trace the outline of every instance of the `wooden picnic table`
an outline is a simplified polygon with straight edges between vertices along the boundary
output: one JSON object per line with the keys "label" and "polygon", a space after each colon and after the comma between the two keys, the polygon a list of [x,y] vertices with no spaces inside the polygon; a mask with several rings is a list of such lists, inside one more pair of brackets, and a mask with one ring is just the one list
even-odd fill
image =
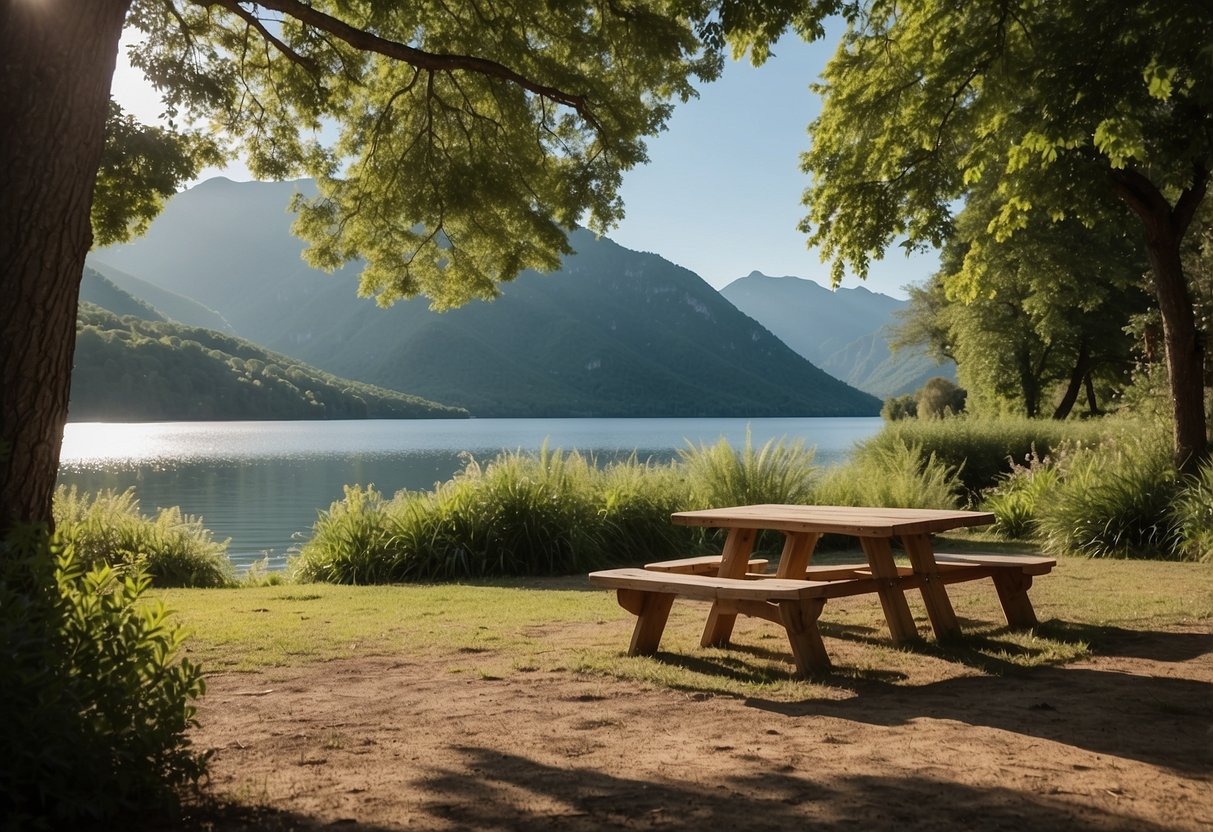
{"label": "wooden picnic table", "polygon": [[[823,533],[858,537],[865,554],[893,641],[897,644],[918,636],[904,592],[904,576],[895,563],[892,547],[893,538],[900,538],[911,564],[913,584],[920,588],[934,634],[940,639],[959,635],[960,629],[933,551],[930,535],[946,530],[990,524],[995,520],[993,513],[972,511],[763,504],[673,513],[674,524],[728,529],[718,574],[721,578],[744,578],[759,530],[783,531],[785,539],[776,577],[804,579],[815,547]],[[737,613],[721,611],[714,602],[702,639],[703,646],[725,644],[730,638]]]}

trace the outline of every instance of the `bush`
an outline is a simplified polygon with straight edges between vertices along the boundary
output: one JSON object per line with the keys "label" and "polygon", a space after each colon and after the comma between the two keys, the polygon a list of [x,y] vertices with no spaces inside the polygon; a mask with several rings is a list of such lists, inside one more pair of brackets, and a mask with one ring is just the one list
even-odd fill
{"label": "bush", "polygon": [[862,448],[877,449],[916,445],[957,471],[965,489],[973,499],[996,485],[1013,470],[1014,465],[1025,462],[1035,453],[1042,457],[1053,455],[1059,448],[1092,446],[1109,437],[1142,432],[1143,424],[1114,418],[1085,421],[1058,421],[1016,417],[978,418],[964,416],[939,419],[908,419],[887,424],[879,434],[863,443]]}
{"label": "bush", "polygon": [[1109,442],[1097,449],[1086,449],[1075,454],[1060,472],[1060,484],[1049,492],[1049,498],[1036,508],[1036,521],[1041,542],[1046,550],[1055,553],[1075,553],[1095,557],[1174,557],[1177,550],[1177,533],[1171,510],[1182,485],[1171,461],[1169,444],[1160,437],[1147,436],[1116,443]]}
{"label": "bush", "polygon": [[1049,495],[1060,483],[1059,469],[1052,458],[1048,457],[1042,459],[1033,452],[1028,457],[1026,465],[1013,464],[1011,473],[985,495],[982,508],[995,514],[995,521],[991,530],[1007,539],[1027,539],[1036,535],[1037,506],[1043,506]]}
{"label": "bush", "polygon": [[0,547],[0,640],[6,653],[0,665],[0,711],[6,715],[0,734],[0,813],[9,828],[55,829],[96,824],[173,807],[181,787],[196,783],[206,772],[206,756],[194,753],[184,732],[195,723],[193,701],[205,692],[200,670],[186,659],[174,661],[183,635],[168,620],[164,606],[141,601],[150,581],[138,567],[124,574],[106,566],[87,569],[71,545],[51,544],[42,532],[16,530]]}
{"label": "bush", "polygon": [[291,568],[296,579],[351,583],[444,580],[514,575],[569,574],[611,564],[634,564],[683,552],[701,538],[697,531],[671,525],[669,514],[686,506],[684,479],[675,467],[641,464],[634,458],[599,469],[591,458],[544,449],[537,455],[502,453],[486,466],[471,460],[457,476],[428,493],[402,492],[389,501],[372,488],[347,487],[344,499],[322,512]]}
{"label": "bush", "polygon": [[802,504],[811,501],[816,471],[814,464],[815,448],[805,448],[802,441],[787,442],[770,440],[757,450],[753,448],[748,429],[745,444],[741,451],[735,451],[723,437],[714,445],[691,445],[678,453],[690,486],[692,503],[698,508],[717,507],[767,503]]}
{"label": "bush", "polygon": [[1184,559],[1213,563],[1213,459],[1204,463],[1196,476],[1188,478],[1182,482],[1180,491],[1171,510],[1171,519],[1176,535],[1177,554]]}
{"label": "bush", "polygon": [[937,458],[935,454],[925,452],[921,445],[897,442],[866,446],[858,450],[851,462],[829,470],[814,491],[813,502],[824,505],[871,506],[913,508],[955,508],[961,489],[958,470]]}
{"label": "bush", "polygon": [[55,493],[54,514],[57,531],[65,543],[70,544],[84,566],[144,567],[156,587],[221,587],[235,584],[234,570],[227,553],[228,541],[216,542],[199,518],[183,515],[178,507],[163,509],[153,518],[141,514],[133,488],[122,492],[107,490],[91,496],[60,486]]}

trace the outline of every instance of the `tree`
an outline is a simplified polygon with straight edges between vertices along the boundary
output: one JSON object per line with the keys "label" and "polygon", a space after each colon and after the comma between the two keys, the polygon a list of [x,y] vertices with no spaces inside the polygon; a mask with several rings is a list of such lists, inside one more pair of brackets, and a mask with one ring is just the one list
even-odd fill
{"label": "tree", "polygon": [[1191,471],[1208,452],[1202,381],[1204,349],[1180,255],[1181,245],[1207,190],[1213,159],[1213,7],[1204,0],[1090,0],[1049,3],[984,0],[962,4],[931,0],[908,4],[871,0],[842,4],[849,26],[818,90],[826,97],[821,115],[810,128],[814,143],[801,162],[814,179],[804,198],[809,211],[801,226],[832,263],[836,283],[848,267],[860,274],[900,236],[908,248],[942,244],[954,232],[953,207],[983,181],[1000,205],[986,231],[991,244],[1004,241],[1025,228],[1032,216],[1093,222],[1090,208],[1112,193],[1141,227],[1164,331],[1177,465]]}
{"label": "tree", "polygon": [[925,287],[914,288],[895,343],[923,345],[956,361],[962,382],[974,395],[978,409],[1004,410],[1009,404],[1031,418],[1045,413],[1054,394],[1059,396],[1051,415],[1058,420],[1067,417],[1085,389],[1089,412],[1099,412],[1098,381],[1106,399],[1126,386],[1134,357],[1134,338],[1126,331],[1133,317],[1149,306],[1141,284],[1147,266],[1137,237],[1122,230],[1123,219],[1110,210],[1090,229],[1070,218],[1056,222],[1037,216],[1004,243],[987,244],[985,231],[1000,206],[980,185],[969,197],[941,257],[941,268]]}
{"label": "tree", "polygon": [[[617,191],[623,171],[645,160],[644,138],[661,130],[673,104],[694,94],[692,82],[719,73],[721,24],[704,25],[711,3],[677,0],[602,3],[519,0],[506,9],[472,0],[422,0],[406,3],[329,0],[0,0],[0,264],[0,534],[25,521],[47,522],[69,392],[79,281],[91,244],[113,242],[142,229],[173,190],[224,151],[207,134],[175,127],[176,120],[208,119],[234,138],[256,176],[311,175],[319,181],[319,198],[297,204],[297,231],[311,243],[306,257],[315,265],[332,269],[358,257],[365,261],[360,291],[384,301],[426,293],[440,307],[496,294],[496,285],[527,268],[552,269],[569,250],[564,231],[580,221],[600,230],[622,214]],[[144,128],[110,104],[109,88],[124,24],[143,36],[131,57],[163,94],[169,127]],[[315,138],[325,124],[337,124],[339,137],[327,147]]]}
{"label": "tree", "polygon": [[940,418],[961,412],[965,409],[966,391],[942,376],[930,379],[916,393],[916,416],[920,419]]}

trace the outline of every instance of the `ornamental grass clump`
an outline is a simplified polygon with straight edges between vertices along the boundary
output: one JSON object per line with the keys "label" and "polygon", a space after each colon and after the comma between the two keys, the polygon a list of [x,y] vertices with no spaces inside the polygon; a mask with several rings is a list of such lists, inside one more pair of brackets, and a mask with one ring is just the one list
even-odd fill
{"label": "ornamental grass clump", "polygon": [[694,508],[703,508],[772,503],[785,504],[803,504],[811,501],[817,472],[814,447],[805,447],[803,441],[769,440],[758,450],[753,447],[749,430],[747,430],[745,445],[737,451],[723,438],[713,445],[692,445],[679,450],[679,458],[689,485],[689,495]]}
{"label": "ornamental grass clump", "polygon": [[1106,442],[1098,448],[1076,452],[1061,472],[1060,484],[1049,492],[1048,499],[1037,505],[1036,520],[1040,541],[1047,552],[1060,554],[1078,554],[1094,557],[1141,557],[1171,559],[1177,555],[1177,530],[1172,508],[1181,492],[1182,482],[1171,461],[1169,446],[1164,437],[1147,435],[1132,439]]}
{"label": "ornamental grass clump", "polygon": [[850,462],[827,470],[814,492],[813,501],[822,505],[867,506],[944,509],[957,507],[962,489],[958,471],[918,445],[899,442],[862,446]]}
{"label": "ornamental grass clump", "polygon": [[1171,508],[1170,517],[1175,530],[1177,553],[1182,559],[1213,563],[1213,459],[1202,464],[1197,474],[1182,481],[1180,491]]}
{"label": "ornamental grass clump", "polygon": [[1011,472],[1003,477],[998,484],[985,493],[981,506],[983,510],[994,513],[995,521],[990,530],[1007,539],[1030,539],[1036,535],[1038,506],[1043,506],[1051,493],[1061,484],[1061,464],[1058,460],[1065,457],[1064,452],[1060,452],[1058,457],[1038,457],[1034,450],[1025,460],[1025,464],[1012,463]]}
{"label": "ornamental grass clump", "polygon": [[297,580],[366,583],[436,581],[510,576],[570,574],[612,564],[635,564],[681,552],[696,538],[690,531],[673,527],[668,515],[685,506],[682,476],[671,466],[659,466],[630,459],[599,468],[593,459],[574,452],[544,449],[537,454],[501,453],[485,465],[469,457],[463,470],[431,492],[403,492],[388,501],[372,489],[347,487],[345,497],[321,514],[291,567]]}
{"label": "ornamental grass clump", "polygon": [[64,543],[71,545],[78,559],[89,567],[107,565],[122,569],[144,568],[156,587],[221,587],[235,585],[235,571],[227,552],[228,541],[216,541],[199,518],[183,514],[178,506],[162,509],[153,517],[142,514],[133,488],[121,492],[106,490],[93,495],[80,493],[76,488],[60,486],[55,493],[53,509],[56,529]]}

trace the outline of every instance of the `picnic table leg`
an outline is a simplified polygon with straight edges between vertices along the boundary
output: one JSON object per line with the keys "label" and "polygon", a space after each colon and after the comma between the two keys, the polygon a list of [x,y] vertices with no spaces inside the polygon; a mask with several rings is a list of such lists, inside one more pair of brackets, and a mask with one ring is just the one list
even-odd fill
{"label": "picnic table leg", "polygon": [[[722,554],[719,577],[744,578],[757,534],[756,529],[732,528],[729,532]],[[736,612],[722,612],[718,603],[714,601],[701,640],[701,646],[707,647],[723,645],[729,641],[737,616]]]}
{"label": "picnic table leg", "polygon": [[874,578],[879,581],[877,591],[889,628],[892,641],[896,644],[917,638],[918,634],[903,591],[898,580],[899,576],[893,556],[889,538],[877,537],[862,537],[861,542]]}
{"label": "picnic table leg", "polygon": [[831,665],[818,628],[817,622],[825,603],[824,599],[811,599],[804,601],[784,601],[779,603],[780,617],[788,635],[798,672],[802,676],[806,677],[815,672],[824,673],[829,671]]}
{"label": "picnic table leg", "polygon": [[785,543],[781,554],[776,577],[785,578],[803,579],[817,543],[822,535],[818,533],[802,533],[790,532],[785,534]]}
{"label": "picnic table leg", "polygon": [[902,539],[915,574],[921,581],[920,589],[933,630],[938,641],[959,636],[961,632],[955,613],[943,583],[940,579],[939,570],[934,558],[932,546],[928,535],[904,535]]}
{"label": "picnic table leg", "polygon": [[1038,622],[1032,605],[1027,593],[1032,585],[1032,577],[1021,573],[1002,570],[995,570],[993,578],[1008,625],[1012,628],[1028,629],[1037,626]]}
{"label": "picnic table leg", "polygon": [[638,616],[628,653],[630,655],[651,655],[656,653],[675,598],[673,594],[646,592],[630,589],[619,589],[616,594],[620,606]]}

